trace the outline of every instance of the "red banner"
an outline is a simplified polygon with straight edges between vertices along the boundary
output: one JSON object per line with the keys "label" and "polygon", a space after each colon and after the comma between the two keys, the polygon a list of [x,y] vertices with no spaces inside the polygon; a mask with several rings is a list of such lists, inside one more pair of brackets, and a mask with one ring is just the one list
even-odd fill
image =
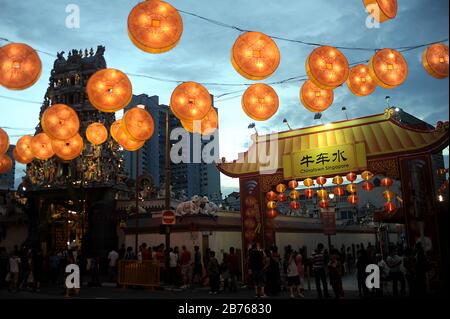
{"label": "red banner", "polygon": [[325,235],[336,235],[336,223],[335,208],[325,208],[327,209],[322,209],[322,213],[323,231]]}

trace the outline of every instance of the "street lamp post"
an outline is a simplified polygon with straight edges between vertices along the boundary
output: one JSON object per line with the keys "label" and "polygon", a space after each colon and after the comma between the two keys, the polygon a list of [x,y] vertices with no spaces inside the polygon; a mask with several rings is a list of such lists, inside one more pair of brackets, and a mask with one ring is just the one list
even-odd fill
{"label": "street lamp post", "polygon": [[[170,154],[169,131],[169,112],[168,108],[166,112],[165,127],[165,132],[166,136],[165,145],[166,154],[165,155],[165,210],[170,210],[170,187],[171,181],[170,158]],[[166,250],[165,254],[166,264],[167,270],[170,265],[170,257],[169,253],[170,245],[170,231],[171,233],[170,225],[166,225],[165,234],[165,242]]]}
{"label": "street lamp post", "polygon": [[138,255],[138,246],[139,226],[139,176],[139,149],[135,152],[136,156],[136,166],[135,189],[135,201],[136,209],[135,228],[135,248],[136,258]]}

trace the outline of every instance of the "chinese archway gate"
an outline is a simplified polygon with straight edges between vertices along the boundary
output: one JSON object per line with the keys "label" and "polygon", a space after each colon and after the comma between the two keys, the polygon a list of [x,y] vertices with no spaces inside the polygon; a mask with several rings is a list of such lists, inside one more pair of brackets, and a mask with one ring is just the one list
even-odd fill
{"label": "chinese archway gate", "polygon": [[449,145],[448,122],[438,122],[437,126],[433,127],[401,110],[389,108],[381,114],[295,130],[291,130],[268,135],[252,135],[253,142],[248,151],[240,154],[238,159],[232,162],[223,162],[218,165],[219,170],[226,175],[240,180],[240,190],[243,252],[246,252],[252,243],[259,243],[261,247],[269,247],[275,244],[275,220],[266,217],[266,202],[265,194],[273,189],[276,184],[295,179],[300,180],[310,177],[344,175],[351,171],[358,174],[365,170],[401,181],[403,206],[394,216],[384,216],[386,222],[394,220],[405,225],[407,244],[411,247],[422,237],[430,238],[434,252],[442,257],[448,249],[448,243],[441,239],[441,219],[446,218],[446,206],[439,204],[437,200],[438,176],[433,158]]}

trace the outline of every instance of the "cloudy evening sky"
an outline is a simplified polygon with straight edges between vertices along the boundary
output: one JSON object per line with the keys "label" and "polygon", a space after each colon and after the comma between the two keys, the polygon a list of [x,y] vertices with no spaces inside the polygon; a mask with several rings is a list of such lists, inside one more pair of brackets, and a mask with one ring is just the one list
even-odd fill
{"label": "cloudy evening sky", "polygon": [[[119,69],[127,73],[136,73],[177,80],[190,80],[198,82],[250,83],[234,70],[230,62],[230,50],[240,32],[211,24],[183,13],[184,33],[177,47],[167,53],[159,55],[148,54],[136,48],[128,38],[126,26],[128,13],[139,1],[123,0],[98,1],[82,0],[0,0],[0,37],[16,42],[24,42],[39,50],[53,53],[75,49],[96,48],[98,44],[106,46],[105,56],[108,66]],[[399,0],[399,11],[396,19],[385,23],[378,28],[366,28],[367,15],[361,0],[277,0],[172,0],[168,1],[177,8],[242,28],[293,39],[337,45],[380,48],[416,45],[448,38],[449,22],[448,15],[449,0]],[[347,106],[349,117],[358,117],[383,112],[385,105],[384,97],[390,94],[392,104],[402,107],[406,111],[434,125],[440,120],[449,120],[449,98],[448,79],[437,80],[429,76],[420,64],[423,48],[405,53],[410,69],[408,82],[393,90],[378,89],[370,97],[355,97],[346,86],[335,89],[335,102],[324,114],[323,121],[327,122],[345,119],[340,107]],[[40,53],[44,71],[39,81],[32,87],[23,91],[10,91],[0,87],[0,127],[21,128],[7,130],[13,143],[23,134],[32,134],[38,120],[40,105],[10,100],[5,97],[41,102],[45,93],[54,58]],[[251,121],[241,109],[240,92],[214,102],[219,109],[220,143],[221,155],[230,160],[237,158],[237,154],[245,150],[252,132],[247,127]],[[292,127],[297,128],[321,123],[313,120],[313,115],[300,104],[299,95],[300,82],[273,86],[281,98],[279,112],[269,121],[256,123],[260,133],[287,129],[281,121],[286,117]],[[281,41],[277,41],[281,54],[281,63],[275,74],[264,82],[272,82],[305,74],[305,60],[314,47]],[[161,103],[168,104],[172,92],[177,84],[130,76],[135,94],[159,95]],[[66,8],[70,3],[80,6],[80,29],[70,29],[65,26]],[[369,59],[373,52],[343,50],[350,63]],[[208,86],[209,91],[216,96],[232,91],[240,91],[243,87]],[[237,188],[237,181],[221,175],[224,195]],[[18,166],[17,173],[23,174],[24,166]]]}

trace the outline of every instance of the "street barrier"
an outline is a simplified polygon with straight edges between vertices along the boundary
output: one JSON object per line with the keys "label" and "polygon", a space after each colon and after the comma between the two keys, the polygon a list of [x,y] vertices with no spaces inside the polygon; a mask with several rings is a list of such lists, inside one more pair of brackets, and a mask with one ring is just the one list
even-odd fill
{"label": "street barrier", "polygon": [[160,268],[159,264],[153,261],[143,261],[127,260],[119,261],[118,278],[118,284],[125,286],[141,286],[148,287],[152,288],[160,286]]}

